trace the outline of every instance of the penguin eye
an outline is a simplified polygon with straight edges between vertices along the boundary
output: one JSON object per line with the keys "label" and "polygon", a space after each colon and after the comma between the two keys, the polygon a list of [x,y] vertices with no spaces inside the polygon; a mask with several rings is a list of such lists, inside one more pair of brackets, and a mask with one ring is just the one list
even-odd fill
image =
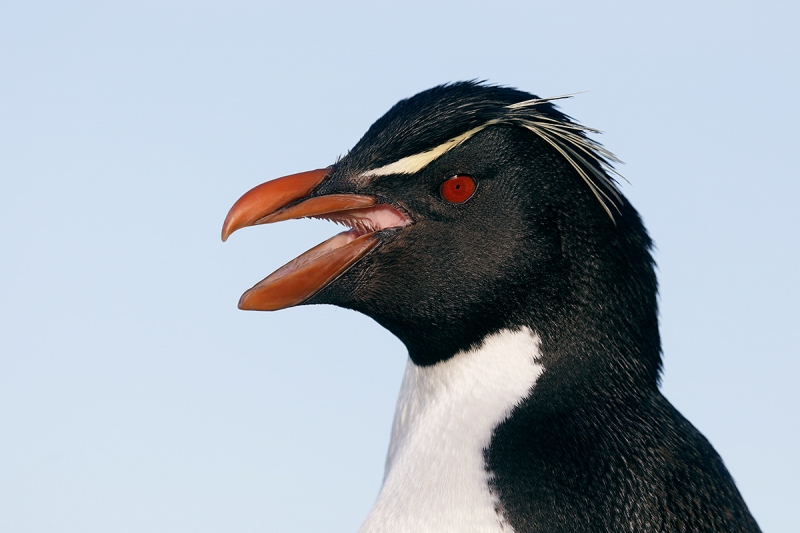
{"label": "penguin eye", "polygon": [[476,183],[472,177],[467,175],[456,175],[444,181],[440,187],[440,193],[443,199],[451,203],[462,203],[469,199],[473,194],[476,188]]}

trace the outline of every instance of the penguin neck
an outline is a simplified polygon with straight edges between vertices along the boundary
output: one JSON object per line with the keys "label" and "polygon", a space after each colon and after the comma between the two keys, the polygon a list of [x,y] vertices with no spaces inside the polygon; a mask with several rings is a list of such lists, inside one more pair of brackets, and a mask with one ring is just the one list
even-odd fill
{"label": "penguin neck", "polygon": [[[412,359],[408,362],[397,404],[382,490],[360,533],[384,532],[393,533],[466,531],[507,532],[513,529],[506,521],[504,505],[493,482],[495,464],[487,456],[501,427],[525,422],[529,413],[544,417],[595,410],[613,410],[614,405],[657,393],[657,375],[660,362],[654,286],[614,283],[615,276],[601,274],[597,280],[582,279],[577,285],[589,283],[593,289],[592,296],[563,298],[557,312],[544,312],[555,308],[532,305],[528,313],[511,315],[512,324],[525,324],[498,329],[470,347],[431,365],[416,365]],[[547,453],[521,439],[508,441],[522,455]]]}
{"label": "penguin neck", "polygon": [[661,366],[661,350],[658,324],[657,280],[650,250],[652,243],[635,210],[625,202],[613,227],[606,219],[594,220],[573,215],[568,221],[561,221],[562,250],[559,262],[541,289],[530,292],[519,317],[512,318],[518,323],[528,323],[541,339],[541,360],[550,378],[571,388],[604,389],[616,395],[657,390]]}
{"label": "penguin neck", "polygon": [[497,512],[497,501],[488,488],[490,477],[484,456],[494,430],[531,391],[543,369],[539,362],[539,338],[528,328],[502,330],[486,337],[478,347],[461,352],[434,365],[420,367],[409,360],[398,399],[383,484],[379,497],[361,529],[361,533],[392,532],[503,531],[503,519]]}

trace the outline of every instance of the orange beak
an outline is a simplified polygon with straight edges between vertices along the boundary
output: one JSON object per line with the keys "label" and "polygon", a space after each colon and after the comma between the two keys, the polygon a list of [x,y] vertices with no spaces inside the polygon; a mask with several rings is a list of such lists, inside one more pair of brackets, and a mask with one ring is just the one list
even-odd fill
{"label": "orange beak", "polygon": [[351,194],[337,194],[308,197],[328,176],[330,169],[320,169],[279,178],[258,186],[243,195],[229,211],[222,228],[222,241],[226,240],[235,231],[244,227],[306,217],[317,217],[334,219],[355,227],[361,228],[343,232],[320,244],[283,266],[243,294],[239,302],[239,308],[245,310],[278,310],[302,303],[338,277],[380,242],[374,230],[365,230],[363,221],[369,221],[379,211],[385,219],[387,209],[394,211],[399,221],[398,225],[405,225],[409,219],[385,204],[376,208],[376,199],[370,196]]}

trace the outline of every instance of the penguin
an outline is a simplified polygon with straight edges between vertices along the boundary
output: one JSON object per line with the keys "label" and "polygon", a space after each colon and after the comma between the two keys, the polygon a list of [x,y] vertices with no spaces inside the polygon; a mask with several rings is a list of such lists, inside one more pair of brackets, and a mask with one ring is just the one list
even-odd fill
{"label": "penguin", "polygon": [[662,362],[652,242],[638,213],[618,189],[614,169],[617,158],[592,137],[596,132],[558,110],[554,101],[512,88],[470,81],[440,85],[399,102],[377,121],[346,155],[328,167],[272,180],[247,192],[233,205],[223,225],[222,240],[243,227],[307,217],[327,219],[348,228],[283,266],[243,294],[238,307],[247,310],[277,310],[297,305],[330,304],[364,313],[398,337],[407,347],[409,357],[397,404],[382,487],[360,533],[760,532],[720,456],[700,432],[675,409],[659,390]]}

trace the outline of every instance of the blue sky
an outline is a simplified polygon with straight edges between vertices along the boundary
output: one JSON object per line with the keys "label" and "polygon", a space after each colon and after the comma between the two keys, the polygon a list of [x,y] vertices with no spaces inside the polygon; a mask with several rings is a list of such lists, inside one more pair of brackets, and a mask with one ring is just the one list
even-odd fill
{"label": "blue sky", "polygon": [[719,450],[764,531],[796,531],[800,525],[800,391],[797,385],[800,312],[797,147],[800,9],[796,2],[358,2],[273,4],[256,2],[29,2],[0,3],[0,275],[0,530],[18,532],[355,531],[376,497],[406,351],[398,341],[364,316],[329,306],[297,308],[275,313],[238,312],[238,295],[276,267],[338,231],[325,222],[299,221],[241,231],[223,245],[218,234],[228,207],[248,188],[277,176],[328,165],[353,145],[372,123],[396,101],[441,82],[478,78],[547,96],[586,91],[561,105],[565,112],[605,133],[598,139],[625,161],[623,191],[640,211],[656,243],[665,359],[664,392]]}

